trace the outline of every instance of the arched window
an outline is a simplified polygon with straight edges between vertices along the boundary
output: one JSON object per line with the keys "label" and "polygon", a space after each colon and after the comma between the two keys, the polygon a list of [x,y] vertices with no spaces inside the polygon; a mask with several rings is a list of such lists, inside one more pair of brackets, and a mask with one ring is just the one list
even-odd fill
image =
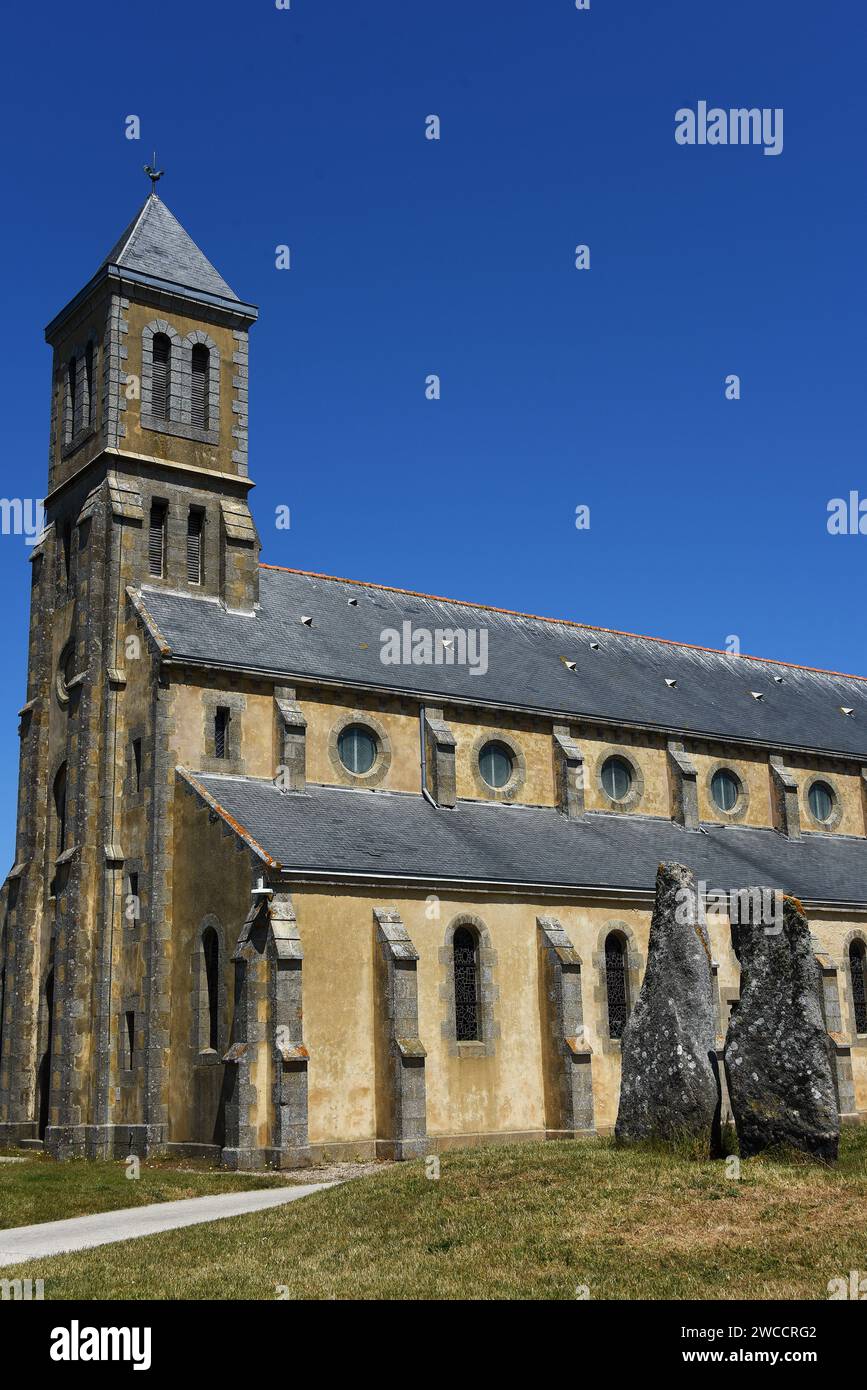
{"label": "arched window", "polygon": [[626,944],[619,934],[613,932],[608,935],[605,944],[605,964],[609,1036],[613,1039],[621,1039],[628,1014]]}
{"label": "arched window", "polygon": [[53,784],[53,794],[56,822],[56,851],[58,856],[64,852],[66,847],[66,833],[67,829],[66,818],[67,786],[67,776],[66,763],[62,763],[56,775]]}
{"label": "arched window", "polygon": [[855,940],[849,946],[849,961],[856,1034],[867,1034],[867,949],[863,941]]}
{"label": "arched window", "polygon": [[210,355],[208,348],[204,344],[198,343],[193,346],[192,355],[191,408],[191,422],[193,426],[203,429],[209,429],[208,410],[208,394]]}
{"label": "arched window", "polygon": [[476,934],[469,927],[461,926],[454,932],[453,940],[456,1041],[480,1041],[479,1014],[479,992],[478,941]]}
{"label": "arched window", "polygon": [[95,418],[94,383],[94,345],[91,340],[87,345],[85,352],[85,382],[84,423],[88,425],[92,424]]}
{"label": "arched window", "polygon": [[69,441],[73,440],[79,431],[81,423],[79,417],[79,401],[76,387],[77,377],[77,364],[76,357],[71,357],[67,365],[67,386],[68,436]]}
{"label": "arched window", "polygon": [[163,577],[165,561],[165,540],[167,509],[167,505],[163,500],[155,499],[151,504],[148,535],[148,551],[149,573],[155,577]]}
{"label": "arched window", "polygon": [[171,359],[171,343],[167,334],[159,333],[153,337],[152,347],[151,413],[155,419],[168,421],[170,417]]}
{"label": "arched window", "polygon": [[202,934],[201,942],[202,958],[202,995],[200,1003],[201,1046],[215,1052],[219,1046],[219,1004],[220,948],[218,935],[214,927],[207,927]]}

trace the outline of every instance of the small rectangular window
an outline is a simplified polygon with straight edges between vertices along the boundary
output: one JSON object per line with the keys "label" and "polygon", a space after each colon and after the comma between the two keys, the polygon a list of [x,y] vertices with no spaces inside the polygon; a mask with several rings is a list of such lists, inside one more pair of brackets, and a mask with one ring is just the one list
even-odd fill
{"label": "small rectangular window", "polygon": [[148,540],[148,550],[149,572],[153,577],[164,577],[165,555],[165,538],[167,507],[165,502],[155,501],[151,504]]}
{"label": "small rectangular window", "polygon": [[202,540],[204,513],[200,508],[191,508],[188,516],[187,539],[187,577],[189,582],[193,584],[201,584],[203,577],[202,554]]}
{"label": "small rectangular window", "polygon": [[135,1011],[126,1011],[124,1015],[123,1042],[124,1053],[123,1064],[123,1069],[129,1071],[134,1070],[135,1046]]}
{"label": "small rectangular window", "polygon": [[228,730],[230,714],[228,707],[216,707],[214,721],[214,733],[215,757],[222,759],[228,757]]}
{"label": "small rectangular window", "polygon": [[132,759],[131,770],[132,774],[133,790],[137,792],[141,791],[142,757],[142,740],[138,738],[132,741]]}

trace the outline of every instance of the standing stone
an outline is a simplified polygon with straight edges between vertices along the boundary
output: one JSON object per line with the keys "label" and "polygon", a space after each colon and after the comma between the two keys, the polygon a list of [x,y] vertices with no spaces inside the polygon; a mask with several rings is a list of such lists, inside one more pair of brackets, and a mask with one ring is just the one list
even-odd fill
{"label": "standing stone", "polygon": [[748,1157],[775,1145],[788,1144],[826,1161],[836,1161],[839,1138],[839,1117],[834,1085],[830,1042],[821,1013],[822,981],[802,907],[795,898],[785,897],[781,923],[741,925],[738,942],[741,965],[741,998],[729,1025],[724,1052],[726,1075],[742,1156]]}
{"label": "standing stone", "polygon": [[650,930],[647,967],[639,997],[625,1027],[622,1040],[622,1078],[616,1136],[620,1140],[699,1138],[706,1140],[709,1152],[716,1153],[719,1147],[720,1088],[715,1053],[715,1016],[711,950],[691,871],[680,864],[659,865],[656,884],[656,899]]}

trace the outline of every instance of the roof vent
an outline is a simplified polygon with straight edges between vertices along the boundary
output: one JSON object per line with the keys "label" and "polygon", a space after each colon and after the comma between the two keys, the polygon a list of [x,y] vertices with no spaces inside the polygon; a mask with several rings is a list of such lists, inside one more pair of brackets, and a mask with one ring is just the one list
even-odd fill
{"label": "roof vent", "polygon": [[300,621],[305,625],[312,628],[313,622],[313,618],[309,616],[302,615]]}
{"label": "roof vent", "polygon": [[850,717],[854,715],[854,709],[849,707],[840,707],[841,711],[845,716]]}
{"label": "roof vent", "polygon": [[600,649],[600,644],[595,641],[591,641],[589,645],[590,645],[590,649],[595,651]]}
{"label": "roof vent", "polygon": [[751,696],[756,700],[760,701],[764,699],[764,692],[750,691]]}
{"label": "roof vent", "polygon": [[773,678],[774,682],[780,684],[784,683],[784,678],[780,675],[774,675]]}
{"label": "roof vent", "polygon": [[571,671],[576,669],[577,662],[572,661],[562,658],[563,662],[567,669]]}
{"label": "roof vent", "polygon": [[357,597],[350,597],[347,601],[349,606],[358,606],[358,601]]}
{"label": "roof vent", "polygon": [[670,678],[665,678],[666,685],[670,688],[677,688],[677,680]]}

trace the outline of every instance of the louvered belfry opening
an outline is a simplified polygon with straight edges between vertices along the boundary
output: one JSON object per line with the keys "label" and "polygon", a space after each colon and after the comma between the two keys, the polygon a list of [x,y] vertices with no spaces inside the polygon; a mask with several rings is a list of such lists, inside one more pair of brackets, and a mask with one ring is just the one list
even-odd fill
{"label": "louvered belfry opening", "polygon": [[74,439],[79,431],[80,423],[78,416],[78,401],[76,385],[77,377],[77,363],[74,357],[69,360],[67,367],[67,399],[69,426],[68,432],[70,439]]}
{"label": "louvered belfry opening", "polygon": [[209,429],[208,409],[209,349],[202,344],[196,344],[192,351],[191,424],[202,429]]}
{"label": "louvered belfry opening", "polygon": [[86,394],[85,407],[85,424],[92,424],[96,416],[94,394],[94,345],[92,341],[87,344],[85,355],[85,390]]}
{"label": "louvered belfry opening", "polygon": [[222,760],[228,756],[228,729],[230,712],[228,707],[217,707],[214,716],[214,733],[215,757]]}
{"label": "louvered belfry opening", "polygon": [[154,418],[167,421],[170,417],[169,413],[171,377],[171,342],[166,334],[156,334],[153,340],[152,357],[151,412]]}
{"label": "louvered belfry opening", "polygon": [[165,549],[166,509],[165,502],[155,501],[151,505],[148,538],[148,551],[149,573],[155,577],[164,577]]}
{"label": "louvered belfry opening", "polygon": [[191,508],[188,515],[187,538],[187,578],[190,583],[200,585],[203,580],[202,547],[204,512],[198,508]]}

